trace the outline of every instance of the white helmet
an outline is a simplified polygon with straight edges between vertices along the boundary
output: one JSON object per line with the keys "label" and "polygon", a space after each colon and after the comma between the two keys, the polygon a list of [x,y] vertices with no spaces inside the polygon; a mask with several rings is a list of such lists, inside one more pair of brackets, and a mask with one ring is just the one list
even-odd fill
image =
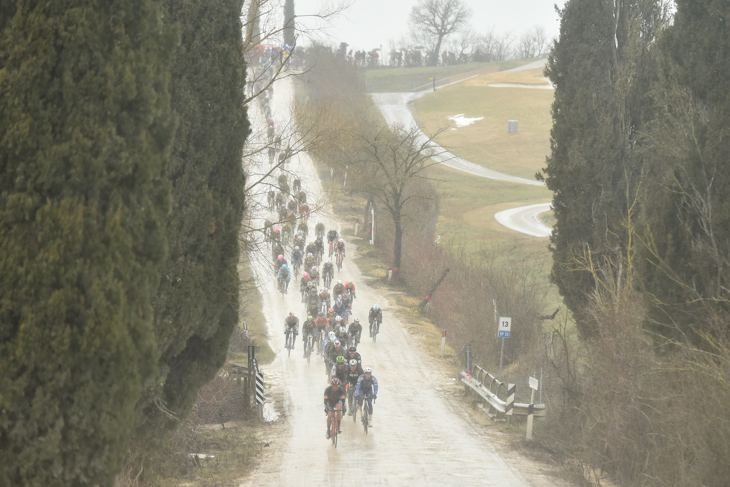
{"label": "white helmet", "polygon": [[344,239],[340,238],[342,239],[339,239],[339,243],[344,243]]}
{"label": "white helmet", "polygon": [[338,280],[338,284],[342,284],[342,281],[340,280]]}
{"label": "white helmet", "polygon": [[295,251],[299,251],[299,249],[300,251],[299,246],[295,246],[294,249]]}
{"label": "white helmet", "polygon": [[336,338],[336,336],[334,332],[329,332],[329,338],[332,340]]}
{"label": "white helmet", "polygon": [[342,320],[341,316],[337,315],[339,316],[336,316],[336,322],[340,322]]}
{"label": "white helmet", "polygon": [[369,367],[367,367],[364,369],[364,373],[372,373],[372,369]]}

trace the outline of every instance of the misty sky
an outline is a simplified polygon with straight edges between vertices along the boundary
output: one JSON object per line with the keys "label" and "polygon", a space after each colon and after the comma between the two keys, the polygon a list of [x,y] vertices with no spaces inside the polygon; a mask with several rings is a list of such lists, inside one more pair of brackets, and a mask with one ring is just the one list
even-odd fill
{"label": "misty sky", "polygon": [[[408,31],[408,17],[413,6],[417,4],[417,0],[346,0],[353,4],[348,9],[325,27],[326,37],[319,35],[318,40],[337,45],[342,41],[347,42],[351,48],[369,50],[382,45],[384,49],[388,49],[390,41],[396,41]],[[542,25],[550,37],[557,37],[559,30],[559,21],[553,5],[557,4],[561,9],[567,0],[465,0],[472,10],[471,25],[476,32],[485,32],[492,26],[497,33],[513,33],[513,38],[518,38],[523,32],[536,25]],[[298,24],[306,21],[300,16],[315,14],[336,0],[295,0],[295,5]],[[309,19],[307,26],[316,27],[313,19]]]}

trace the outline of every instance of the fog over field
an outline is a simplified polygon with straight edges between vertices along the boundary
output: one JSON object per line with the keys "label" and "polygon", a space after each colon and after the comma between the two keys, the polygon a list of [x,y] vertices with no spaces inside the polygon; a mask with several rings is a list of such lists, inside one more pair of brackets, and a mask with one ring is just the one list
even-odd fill
{"label": "fog over field", "polygon": [[[409,14],[417,0],[350,0],[351,5],[345,12],[326,24],[326,36],[320,32],[319,40],[335,44],[346,42],[354,49],[371,49],[382,46],[386,50],[391,41],[397,41],[402,36],[407,34]],[[493,27],[497,33],[512,33],[515,38],[531,27],[538,25],[543,26],[550,37],[557,37],[559,30],[559,20],[554,6],[563,7],[566,0],[465,0],[473,12],[470,23],[475,32],[482,33]],[[331,0],[296,0],[297,22],[302,22],[313,28],[322,25],[318,20],[301,16],[312,15],[336,4]]]}

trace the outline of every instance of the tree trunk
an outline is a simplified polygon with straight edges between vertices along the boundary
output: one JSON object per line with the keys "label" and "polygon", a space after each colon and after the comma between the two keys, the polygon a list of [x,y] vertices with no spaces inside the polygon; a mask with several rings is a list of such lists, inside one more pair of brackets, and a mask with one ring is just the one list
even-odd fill
{"label": "tree trunk", "polygon": [[394,273],[399,273],[401,265],[402,243],[402,239],[403,233],[400,208],[398,208],[393,216],[395,229],[394,238],[394,254],[393,263]]}

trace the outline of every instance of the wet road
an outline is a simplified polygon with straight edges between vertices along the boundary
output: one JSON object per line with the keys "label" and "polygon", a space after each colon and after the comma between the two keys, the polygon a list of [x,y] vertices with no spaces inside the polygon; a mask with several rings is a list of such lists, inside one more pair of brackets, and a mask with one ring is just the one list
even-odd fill
{"label": "wet road", "polygon": [[[283,430],[273,461],[263,463],[242,485],[343,485],[355,482],[362,485],[477,486],[553,486],[553,479],[542,475],[523,476],[515,465],[520,462],[500,457],[488,439],[478,432],[455,402],[459,401],[462,388],[440,371],[432,369],[434,362],[420,351],[422,346],[409,334],[408,325],[395,318],[393,304],[379,291],[369,287],[351,258],[358,250],[348,243],[348,255],[341,272],[336,273],[335,280],[355,280],[357,291],[353,317],[358,317],[367,324],[367,312],[376,302],[383,310],[384,321],[376,344],[369,339],[366,325],[358,351],[362,354],[363,367],[372,367],[381,387],[374,408],[374,426],[367,435],[360,424],[345,415],[337,449],[325,438],[326,418],[323,409],[323,395],[327,382],[322,361],[313,354],[310,364],[302,356],[301,334],[297,339],[295,350],[288,357],[284,345],[284,318],[293,310],[301,320],[306,318],[298,289],[298,279],[290,284],[290,292],[283,296],[277,291],[268,252],[254,258],[254,271],[263,295],[270,343],[277,355],[275,361],[264,368],[269,397],[276,397],[279,403],[266,405],[282,412]],[[323,194],[311,160],[304,154],[299,154],[286,169],[301,178],[308,195]],[[288,117],[293,85],[289,80],[277,81],[273,105],[274,117]],[[324,212],[310,217],[310,229],[321,219],[328,228],[339,224]],[[250,116],[255,124],[262,124],[257,108],[251,106]],[[269,166],[265,162],[250,170],[261,175]],[[260,222],[269,215],[265,209],[256,216]]]}

